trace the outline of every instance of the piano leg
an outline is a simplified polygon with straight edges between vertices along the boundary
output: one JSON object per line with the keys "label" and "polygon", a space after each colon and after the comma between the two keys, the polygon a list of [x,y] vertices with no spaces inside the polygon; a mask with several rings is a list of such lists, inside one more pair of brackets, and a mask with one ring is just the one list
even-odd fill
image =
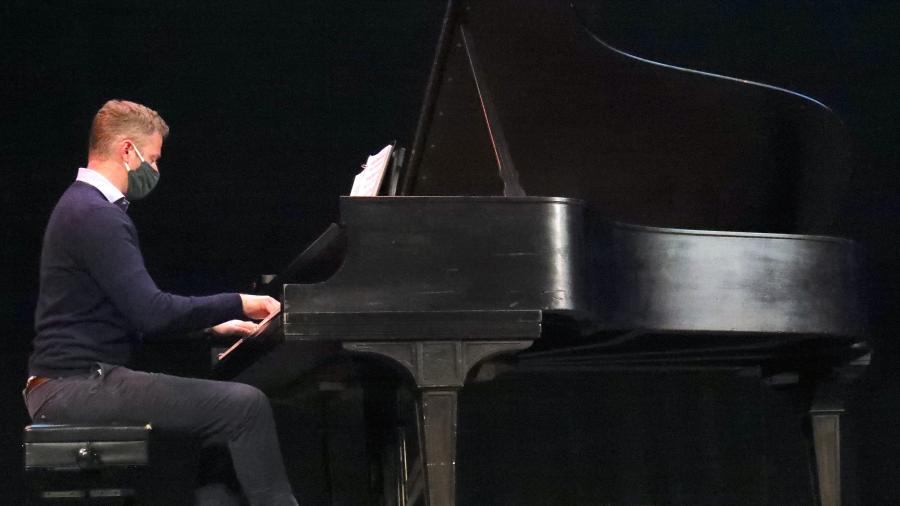
{"label": "piano leg", "polygon": [[420,392],[421,434],[424,445],[424,458],[426,466],[428,506],[451,506],[456,504],[455,468],[456,458],[457,414],[457,397],[458,393],[456,389],[427,389]]}
{"label": "piano leg", "polygon": [[814,451],[815,476],[819,506],[841,506],[843,497],[850,503],[855,504],[854,495],[841,486],[847,484],[848,474],[842,467],[842,446],[841,419],[845,412],[845,403],[851,392],[852,383],[864,372],[869,357],[864,357],[860,362],[836,369],[832,374],[820,381],[816,387],[811,407],[809,411],[812,431],[812,439]]}
{"label": "piano leg", "polygon": [[403,366],[412,376],[419,391],[419,434],[422,439],[425,468],[425,494],[427,506],[456,506],[457,397],[471,369],[480,362],[492,356],[518,351],[529,347],[533,340],[491,341],[462,341],[434,341],[346,342],[342,345],[349,351],[374,354],[386,357]]}
{"label": "piano leg", "polygon": [[814,408],[810,411],[811,417],[819,500],[820,506],[840,506],[841,502],[840,427],[841,411],[818,410]]}

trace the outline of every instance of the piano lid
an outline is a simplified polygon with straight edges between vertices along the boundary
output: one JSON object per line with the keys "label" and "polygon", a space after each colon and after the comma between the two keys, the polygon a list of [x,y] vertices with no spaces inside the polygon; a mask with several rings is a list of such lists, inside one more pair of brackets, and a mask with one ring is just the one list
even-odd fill
{"label": "piano lid", "polygon": [[597,30],[607,10],[591,8],[591,2],[572,3],[565,0],[487,0],[475,2],[450,3],[405,176],[403,195],[525,195],[573,197],[589,201],[607,219],[654,226],[715,230],[797,233],[827,233],[835,219],[840,193],[849,176],[849,154],[844,127],[830,109],[815,100],[781,88],[647,60],[609,45]]}

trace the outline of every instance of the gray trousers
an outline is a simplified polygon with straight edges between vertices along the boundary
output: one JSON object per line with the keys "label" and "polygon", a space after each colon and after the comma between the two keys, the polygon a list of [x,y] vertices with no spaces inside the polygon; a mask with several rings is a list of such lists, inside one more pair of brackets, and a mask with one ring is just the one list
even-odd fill
{"label": "gray trousers", "polygon": [[297,505],[286,476],[269,401],[261,391],[245,384],[197,379],[134,371],[121,366],[98,364],[90,374],[53,379],[39,386],[27,395],[25,401],[33,423],[82,424],[119,424],[138,425],[151,424],[154,430],[196,438],[208,445],[227,445],[237,478],[248,501],[255,506]]}

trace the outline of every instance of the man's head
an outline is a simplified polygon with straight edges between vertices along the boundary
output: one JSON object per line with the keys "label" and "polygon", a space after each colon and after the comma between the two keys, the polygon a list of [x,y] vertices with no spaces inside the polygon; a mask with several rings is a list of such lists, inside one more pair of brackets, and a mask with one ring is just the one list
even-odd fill
{"label": "man's head", "polygon": [[169,127],[156,111],[147,107],[133,102],[121,100],[110,100],[104,104],[94,117],[89,138],[88,167],[100,172],[124,193],[127,189],[128,181],[127,171],[140,166],[142,159],[151,164],[154,170],[158,171],[157,162],[161,156],[162,142],[169,132]]}

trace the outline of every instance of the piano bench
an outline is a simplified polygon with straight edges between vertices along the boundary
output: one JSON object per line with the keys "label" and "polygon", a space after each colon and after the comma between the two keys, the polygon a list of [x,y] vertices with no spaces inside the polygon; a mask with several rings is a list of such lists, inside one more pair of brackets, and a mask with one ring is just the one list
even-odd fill
{"label": "piano bench", "polygon": [[23,432],[24,462],[27,480],[33,493],[42,501],[59,501],[71,504],[71,500],[92,504],[129,504],[136,496],[135,490],[139,475],[148,465],[151,426],[105,426],[43,425],[35,424],[25,428]]}

